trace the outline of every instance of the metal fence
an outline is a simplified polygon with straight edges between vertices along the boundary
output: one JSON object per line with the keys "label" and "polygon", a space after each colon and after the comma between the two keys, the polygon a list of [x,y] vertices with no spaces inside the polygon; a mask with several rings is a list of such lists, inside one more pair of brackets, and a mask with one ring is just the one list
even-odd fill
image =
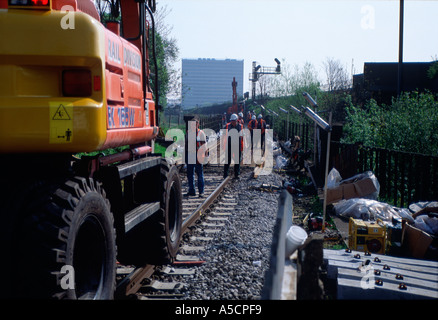
{"label": "metal fence", "polygon": [[279,140],[283,140],[284,141],[289,140],[293,141],[294,136],[299,136],[301,140],[301,146],[303,150],[309,150],[313,149],[314,142],[315,136],[315,127],[313,123],[305,123],[287,122],[287,120],[276,120],[280,122],[275,125],[274,132],[277,136]]}
{"label": "metal fence", "polygon": [[[374,173],[380,183],[380,191],[379,196],[381,200],[402,207],[416,202],[438,200],[438,157],[434,156],[390,150],[382,148],[368,147],[357,144],[344,144],[337,141],[331,141],[329,170],[334,167],[338,170],[343,178],[348,178],[356,174],[370,170]],[[292,139],[297,134],[301,139],[301,147],[306,150],[314,150],[314,124],[302,123],[297,123],[282,121],[278,127],[277,135],[280,140]],[[320,152],[324,152],[325,148],[321,148]]]}
{"label": "metal fence", "polygon": [[379,195],[380,199],[390,202],[394,205],[402,207],[418,201],[425,201],[438,200],[438,157],[419,154],[396,151],[380,148],[368,147],[356,144],[344,144],[337,142],[332,142],[330,157],[331,167],[335,167],[343,177],[348,177],[358,173],[370,170],[374,173],[380,184],[380,191]]}
{"label": "metal fence", "polygon": [[205,129],[207,128],[213,130],[217,132],[222,128],[222,115],[201,115],[199,116],[200,120],[200,127],[201,129]]}

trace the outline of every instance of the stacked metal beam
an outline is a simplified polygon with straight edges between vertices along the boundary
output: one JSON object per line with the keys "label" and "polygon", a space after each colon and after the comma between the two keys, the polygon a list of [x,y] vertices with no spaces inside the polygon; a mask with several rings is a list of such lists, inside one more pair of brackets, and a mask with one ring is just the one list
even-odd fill
{"label": "stacked metal beam", "polygon": [[438,299],[438,261],[433,261],[423,260],[395,257],[378,254],[366,254],[363,252],[347,250],[332,250],[324,249],[324,266],[327,271],[327,277],[332,280],[336,280],[337,284],[337,299],[352,299],[356,300],[369,299]]}

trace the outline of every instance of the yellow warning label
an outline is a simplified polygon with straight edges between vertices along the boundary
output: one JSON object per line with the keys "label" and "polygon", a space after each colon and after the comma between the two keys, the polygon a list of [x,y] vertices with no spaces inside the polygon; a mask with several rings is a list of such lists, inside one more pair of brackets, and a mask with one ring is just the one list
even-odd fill
{"label": "yellow warning label", "polygon": [[55,144],[58,143],[71,143],[73,140],[73,107],[72,103],[68,102],[50,102],[50,132],[49,143]]}

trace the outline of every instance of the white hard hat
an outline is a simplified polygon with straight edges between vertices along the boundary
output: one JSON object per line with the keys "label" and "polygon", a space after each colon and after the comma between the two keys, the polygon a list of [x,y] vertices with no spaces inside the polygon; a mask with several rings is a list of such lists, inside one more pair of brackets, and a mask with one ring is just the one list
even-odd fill
{"label": "white hard hat", "polygon": [[254,115],[252,115],[252,120],[256,120],[256,116]]}
{"label": "white hard hat", "polygon": [[258,117],[259,119],[262,118],[262,114],[259,114]]}
{"label": "white hard hat", "polygon": [[231,121],[239,119],[238,118],[238,116],[234,113],[233,113],[230,118]]}
{"label": "white hard hat", "polygon": [[241,117],[243,117],[243,113],[241,112],[240,111],[238,115]]}

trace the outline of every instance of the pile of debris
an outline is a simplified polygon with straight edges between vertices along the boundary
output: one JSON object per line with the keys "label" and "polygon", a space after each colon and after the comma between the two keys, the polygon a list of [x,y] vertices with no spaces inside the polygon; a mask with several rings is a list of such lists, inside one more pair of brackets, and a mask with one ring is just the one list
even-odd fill
{"label": "pile of debris", "polygon": [[[277,262],[272,262],[272,280],[281,287],[272,289],[266,298],[287,299],[327,299],[331,293],[334,299],[438,299],[438,261],[438,242],[438,202],[423,202],[411,204],[408,208],[400,208],[378,201],[380,186],[376,176],[370,171],[364,172],[344,180],[335,168],[330,171],[327,183],[326,201],[328,212],[332,214],[334,226],[327,225],[327,221],[307,206],[304,220],[297,221],[297,207],[307,194],[316,193],[315,180],[307,184],[302,183],[307,167],[302,170],[299,165],[298,154],[297,159],[278,150],[275,154],[278,169],[292,176],[283,181],[283,188],[261,185],[260,190],[274,192],[286,189],[288,196],[293,198],[292,216],[288,222],[277,222],[279,237],[274,239],[272,251]],[[286,232],[296,225],[302,226],[308,234],[307,240],[291,256],[287,250]],[[339,238],[348,249],[334,250],[332,246],[327,246],[327,237]],[[279,203],[279,216],[289,216],[281,213],[286,204]],[[307,259],[311,268],[306,271],[305,267]],[[323,199],[322,191],[318,190],[319,200]],[[288,199],[283,190],[281,198]],[[324,219],[326,228],[321,228]],[[292,169],[294,163],[297,170]]]}
{"label": "pile of debris", "polygon": [[[353,231],[351,225],[356,225],[361,221],[371,221],[382,227],[384,231],[379,236],[378,241],[382,242],[379,248],[383,248],[382,252],[392,255],[400,255],[422,259],[438,260],[438,201],[413,203],[407,208],[399,208],[377,200],[379,193],[379,184],[373,173],[369,171],[344,180],[340,176],[334,167],[330,172],[328,177],[327,204],[332,204],[335,214],[349,222],[349,244],[352,249],[356,249],[355,244],[360,241],[365,242],[361,247],[365,251],[373,252],[370,241],[378,238],[366,235],[353,237]],[[367,235],[368,231],[364,230],[359,231]]]}

